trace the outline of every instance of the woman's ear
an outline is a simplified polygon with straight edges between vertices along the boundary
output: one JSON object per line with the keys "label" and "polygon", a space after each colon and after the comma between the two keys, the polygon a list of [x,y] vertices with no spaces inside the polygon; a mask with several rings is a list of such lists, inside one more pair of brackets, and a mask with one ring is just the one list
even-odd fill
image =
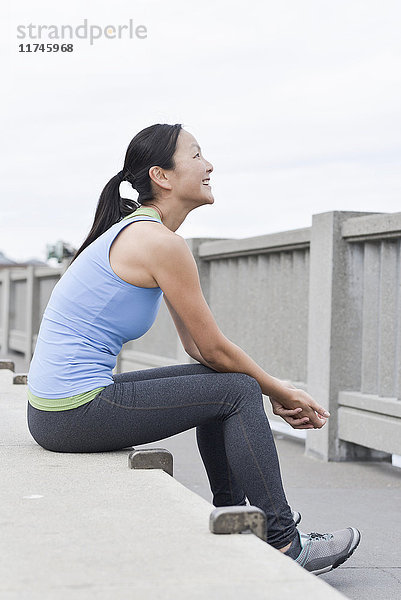
{"label": "woman's ear", "polygon": [[171,190],[172,188],[171,184],[166,173],[163,169],[158,166],[152,166],[149,170],[149,176],[154,183],[164,189]]}

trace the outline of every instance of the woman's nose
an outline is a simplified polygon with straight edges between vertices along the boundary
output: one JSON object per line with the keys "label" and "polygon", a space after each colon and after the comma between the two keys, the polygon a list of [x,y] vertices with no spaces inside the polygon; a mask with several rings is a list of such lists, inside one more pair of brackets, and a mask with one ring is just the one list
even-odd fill
{"label": "woman's nose", "polygon": [[211,173],[212,172],[214,168],[212,164],[210,162],[206,161],[207,165],[207,169],[206,170]]}

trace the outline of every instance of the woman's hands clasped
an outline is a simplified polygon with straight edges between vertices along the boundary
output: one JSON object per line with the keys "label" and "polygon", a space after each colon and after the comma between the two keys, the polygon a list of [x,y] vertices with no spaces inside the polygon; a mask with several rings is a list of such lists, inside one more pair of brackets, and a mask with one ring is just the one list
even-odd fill
{"label": "woman's hands clasped", "polygon": [[323,407],[319,406],[309,394],[303,390],[296,388],[290,382],[279,380],[283,387],[283,392],[274,396],[269,396],[272,406],[274,414],[281,417],[295,429],[318,429],[324,426],[327,420],[330,415]]}

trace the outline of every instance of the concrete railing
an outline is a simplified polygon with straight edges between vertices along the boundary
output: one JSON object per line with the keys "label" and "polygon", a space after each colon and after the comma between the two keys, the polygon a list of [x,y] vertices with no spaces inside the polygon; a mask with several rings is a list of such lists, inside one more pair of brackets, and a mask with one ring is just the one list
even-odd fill
{"label": "concrete railing", "polygon": [[[26,385],[13,385],[13,372],[0,368],[0,476],[2,483],[2,557],[0,569],[0,598],[55,598],[102,599],[130,597],[154,600],[160,598],[232,599],[276,597],[289,600],[296,596],[302,600],[313,597],[317,600],[341,600],[344,596],[254,535],[215,535],[211,517],[215,511],[214,506],[186,488],[171,476],[171,460],[154,462],[154,450],[125,449],[107,453],[61,453],[44,450],[31,438],[26,421]],[[150,459],[138,460],[138,454],[150,453]],[[241,518],[230,519],[237,530]]]}
{"label": "concrete railing", "polygon": [[[312,227],[237,240],[216,240],[194,239],[187,240],[197,263],[204,295],[223,333],[240,346],[270,374],[290,380],[297,386],[305,389],[331,412],[331,417],[323,430],[306,432],[306,453],[327,460],[382,458],[386,460],[393,454],[401,454],[401,218],[401,213],[379,214],[337,211],[313,215]],[[156,323],[143,338],[126,344],[119,356],[118,370],[123,371],[193,361],[184,352],[166,307],[163,302]],[[2,315],[7,313],[2,300]],[[0,324],[3,334],[8,327]]]}
{"label": "concrete railing", "polygon": [[42,316],[51,294],[55,285],[65,270],[67,265],[62,267],[54,268],[31,265],[25,268],[4,268],[0,270],[0,343],[1,355],[6,356],[10,350],[23,353],[28,360],[31,358],[36,342]]}
{"label": "concrete railing", "polygon": [[344,381],[338,387],[338,438],[392,453],[401,454],[401,212],[390,215],[370,215],[342,221],[340,256],[343,256],[345,269],[343,287],[344,298],[339,302],[339,322],[343,310],[347,313],[336,343],[339,353],[337,360],[342,373],[337,368],[336,379]]}

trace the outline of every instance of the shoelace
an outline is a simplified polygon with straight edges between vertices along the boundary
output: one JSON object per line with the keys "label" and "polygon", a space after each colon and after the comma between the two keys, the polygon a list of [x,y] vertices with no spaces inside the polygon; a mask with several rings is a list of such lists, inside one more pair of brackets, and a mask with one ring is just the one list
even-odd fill
{"label": "shoelace", "polygon": [[311,532],[308,537],[311,541],[320,540],[325,539],[323,540],[328,540],[333,538],[333,535],[329,533],[322,534],[315,532]]}

